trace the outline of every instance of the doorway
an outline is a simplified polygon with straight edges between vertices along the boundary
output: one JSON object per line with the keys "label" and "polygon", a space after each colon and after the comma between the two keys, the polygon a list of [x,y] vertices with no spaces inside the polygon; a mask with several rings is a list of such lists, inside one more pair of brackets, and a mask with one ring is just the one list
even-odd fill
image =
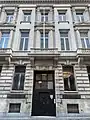
{"label": "doorway", "polygon": [[32,115],[35,116],[56,116],[56,112],[55,97],[55,91],[54,76],[54,71],[34,71],[34,80],[33,95],[32,110]]}

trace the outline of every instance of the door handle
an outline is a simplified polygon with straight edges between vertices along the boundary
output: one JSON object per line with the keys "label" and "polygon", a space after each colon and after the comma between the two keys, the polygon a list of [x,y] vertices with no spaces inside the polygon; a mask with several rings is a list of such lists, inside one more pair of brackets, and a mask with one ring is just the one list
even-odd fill
{"label": "door handle", "polygon": [[56,99],[54,99],[54,105],[56,103]]}

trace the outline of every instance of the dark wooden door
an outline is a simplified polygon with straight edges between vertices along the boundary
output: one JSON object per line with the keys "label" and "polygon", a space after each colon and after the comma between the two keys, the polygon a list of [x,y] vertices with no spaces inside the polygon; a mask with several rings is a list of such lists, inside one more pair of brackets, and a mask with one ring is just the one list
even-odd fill
{"label": "dark wooden door", "polygon": [[[36,71],[35,76],[34,89],[33,98],[32,113],[33,116],[55,116],[56,114],[55,97],[54,82],[54,72],[49,71],[51,72],[42,71],[42,73],[40,72],[41,73],[37,72]],[[36,77],[38,73],[39,75],[39,76],[43,74],[44,75],[49,77],[46,77],[46,79],[43,79],[42,78],[43,77],[39,77],[41,78],[40,80],[35,80],[37,79]],[[51,75],[53,77],[51,77],[52,79],[53,80],[49,79]],[[37,85],[38,83],[39,81],[39,85]]]}

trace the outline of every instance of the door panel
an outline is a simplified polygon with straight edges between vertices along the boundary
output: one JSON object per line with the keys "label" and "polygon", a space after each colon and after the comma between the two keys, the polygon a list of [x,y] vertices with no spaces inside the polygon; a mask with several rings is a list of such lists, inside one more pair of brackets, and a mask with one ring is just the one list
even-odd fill
{"label": "door panel", "polygon": [[55,116],[56,111],[54,101],[55,97],[54,82],[54,77],[51,76],[54,76],[53,72],[49,73],[51,72],[47,72],[43,71],[45,72],[35,73],[34,91],[33,96],[32,114],[32,115],[37,116]]}

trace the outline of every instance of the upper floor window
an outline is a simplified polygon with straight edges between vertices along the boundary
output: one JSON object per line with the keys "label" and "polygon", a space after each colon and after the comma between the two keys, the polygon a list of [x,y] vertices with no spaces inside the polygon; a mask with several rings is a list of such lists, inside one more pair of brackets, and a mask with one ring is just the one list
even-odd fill
{"label": "upper floor window", "polygon": [[66,11],[59,11],[59,21],[66,21]]}
{"label": "upper floor window", "polygon": [[2,32],[1,37],[0,44],[0,48],[7,48],[8,44],[9,38],[10,33],[8,32]]}
{"label": "upper floor window", "polygon": [[45,32],[41,32],[41,49],[46,48],[48,48],[48,32],[43,33]]}
{"label": "upper floor window", "polygon": [[25,11],[24,14],[24,22],[30,22],[31,20],[31,11]]}
{"label": "upper floor window", "polygon": [[6,13],[6,21],[7,23],[11,23],[13,20],[13,13]]}
{"label": "upper floor window", "polygon": [[76,14],[78,22],[84,22],[84,11],[76,11]]}
{"label": "upper floor window", "polygon": [[79,113],[79,108],[78,104],[67,104],[67,112],[70,113]]}
{"label": "upper floor window", "polygon": [[25,71],[26,67],[24,66],[15,66],[15,70],[14,77],[13,81],[12,90],[23,90],[24,89],[24,85],[25,75]]}
{"label": "upper floor window", "polygon": [[82,47],[85,48],[90,48],[90,40],[88,38],[88,32],[80,32],[81,39]]}
{"label": "upper floor window", "polygon": [[75,91],[76,90],[75,81],[74,75],[73,66],[63,66],[63,72],[64,86],[64,90],[67,91]]}
{"label": "upper floor window", "polygon": [[48,12],[44,11],[42,12],[41,13],[41,22],[48,22]]}
{"label": "upper floor window", "polygon": [[28,48],[29,35],[29,32],[21,32],[21,37],[19,50],[27,50]]}
{"label": "upper floor window", "polygon": [[61,45],[61,50],[70,50],[69,43],[68,34],[67,30],[66,32],[60,31],[60,35]]}

